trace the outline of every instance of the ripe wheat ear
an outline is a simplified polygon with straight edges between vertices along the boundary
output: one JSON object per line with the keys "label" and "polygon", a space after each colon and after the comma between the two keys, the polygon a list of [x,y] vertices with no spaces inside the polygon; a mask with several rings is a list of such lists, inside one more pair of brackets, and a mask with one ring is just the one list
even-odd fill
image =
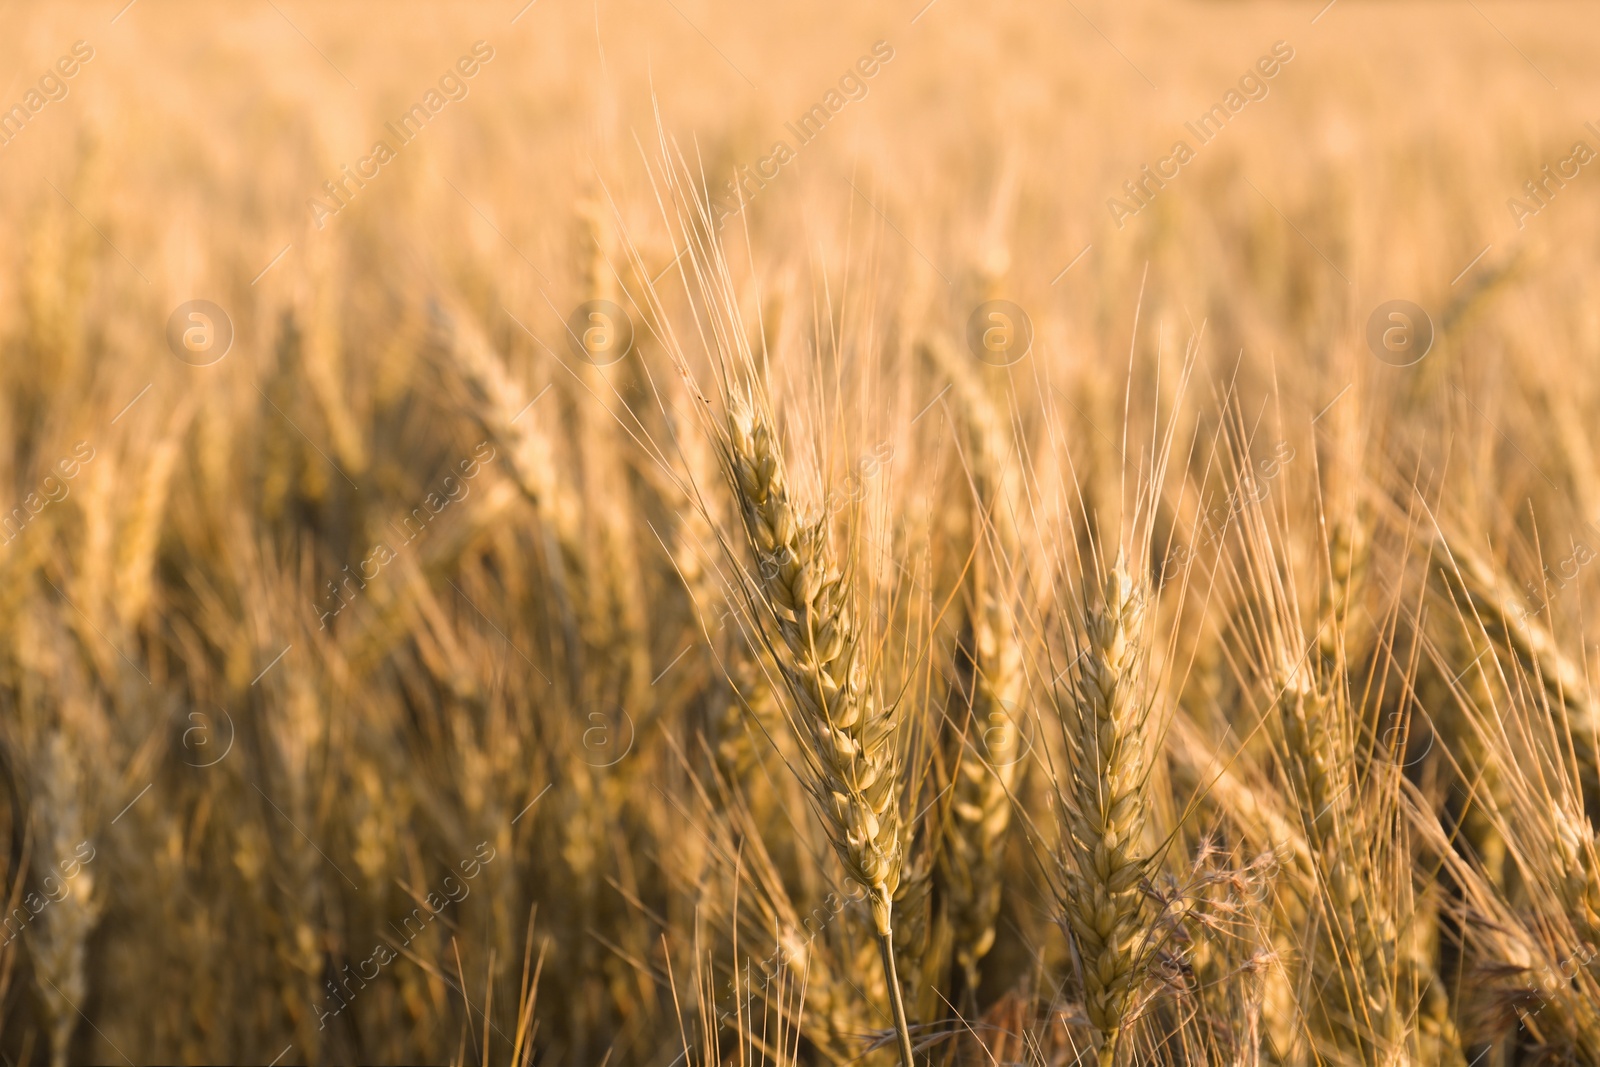
{"label": "ripe wheat ear", "polygon": [[1084,648],[1057,696],[1068,760],[1066,779],[1057,783],[1062,853],[1061,908],[1079,947],[1087,1016],[1099,1035],[1098,1063],[1103,1067],[1114,1065],[1134,1000],[1143,979],[1148,911],[1142,887],[1150,859],[1143,851],[1150,756],[1149,703],[1141,689],[1147,654],[1143,633],[1147,593],[1118,561],[1103,578],[1100,604],[1087,611]]}
{"label": "ripe wheat ear", "polygon": [[850,875],[869,890],[871,912],[880,947],[904,1066],[913,1065],[909,1029],[893,956],[892,901],[900,880],[903,854],[895,707],[881,705],[873,691],[853,610],[855,589],[835,562],[826,517],[802,521],[790,500],[785,461],[770,419],[753,398],[732,396],[721,447],[750,546],[756,556],[768,638],[789,699],[789,719],[804,757],[807,783],[835,850]]}

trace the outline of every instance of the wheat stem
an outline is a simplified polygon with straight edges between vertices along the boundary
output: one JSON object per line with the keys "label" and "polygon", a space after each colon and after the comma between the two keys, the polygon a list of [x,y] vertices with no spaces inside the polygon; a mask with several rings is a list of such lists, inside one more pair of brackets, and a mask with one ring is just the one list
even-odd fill
{"label": "wheat stem", "polygon": [[884,931],[878,938],[896,1028],[900,1054],[903,1067],[914,1067],[913,1051],[902,994],[895,964],[891,931]]}

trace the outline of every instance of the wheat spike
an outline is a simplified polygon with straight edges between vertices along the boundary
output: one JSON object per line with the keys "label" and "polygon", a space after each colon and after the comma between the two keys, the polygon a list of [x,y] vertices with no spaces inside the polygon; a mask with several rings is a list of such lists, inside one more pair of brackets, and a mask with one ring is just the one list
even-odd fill
{"label": "wheat spike", "polygon": [[1019,554],[1014,511],[1022,499],[1015,468],[1008,454],[1005,426],[987,389],[968,359],[961,358],[944,338],[936,336],[920,346],[926,357],[951,380],[970,444],[969,471],[974,500],[972,534],[979,555],[971,569],[971,601],[963,643],[957,658],[961,717],[954,725],[953,778],[951,816],[943,868],[957,964],[962,968],[966,990],[975,992],[979,981],[978,963],[992,947],[1001,893],[1000,872],[1020,760],[1022,703],[1025,689],[1021,650],[1004,590],[1003,571]]}
{"label": "wheat spike", "polygon": [[1335,935],[1331,954],[1342,969],[1344,987],[1335,995],[1337,1009],[1358,1019],[1347,1039],[1360,1046],[1367,1044],[1366,1026],[1375,1024],[1382,1029],[1376,1035],[1385,1047],[1392,1047],[1399,1036],[1390,980],[1394,965],[1394,927],[1376,900],[1372,875],[1367,862],[1367,844],[1356,829],[1361,810],[1348,779],[1353,750],[1338,728],[1345,720],[1339,694],[1327,692],[1303,667],[1283,671],[1278,714],[1302,823],[1314,855],[1327,918]]}
{"label": "wheat spike", "polygon": [[[88,995],[87,944],[100,915],[101,903],[95,895],[93,874],[85,868],[68,884],[63,897],[25,929],[36,972],[44,980],[40,991],[49,1016],[50,1064],[54,1067],[64,1067],[69,1061],[71,1038],[80,1021],[76,1008]],[[40,827],[40,854],[45,877],[62,880],[55,864],[71,859],[85,838],[81,777],[82,756],[72,750],[77,747],[64,731],[45,738],[37,770],[40,788],[33,814]]]}
{"label": "wheat spike", "polygon": [[463,310],[435,308],[434,326],[444,351],[470,397],[470,413],[505,460],[520,489],[556,532],[564,548],[580,544],[578,508],[569,486],[559,477],[555,454],[546,430],[548,418],[529,406],[541,397],[529,397],[484,335]]}
{"label": "wheat spike", "polygon": [[1087,612],[1083,649],[1065,693],[1060,696],[1071,777],[1059,785],[1063,840],[1063,909],[1080,954],[1087,1016],[1100,1035],[1099,1062],[1103,1067],[1113,1064],[1143,973],[1147,911],[1141,886],[1149,858],[1143,847],[1149,766],[1149,705],[1140,689],[1147,652],[1143,639],[1146,594],[1119,560],[1103,579],[1100,604]]}
{"label": "wheat spike", "polygon": [[968,991],[978,989],[978,964],[993,945],[1001,894],[1001,868],[1022,739],[1018,719],[1024,686],[1020,651],[991,599],[988,611],[974,613],[969,663],[965,671],[970,713],[966,744],[956,755],[949,839],[949,910],[953,926],[956,961],[963,971]]}
{"label": "wheat spike", "polygon": [[1600,736],[1583,666],[1568,657],[1538,616],[1522,606],[1525,602],[1483,557],[1456,538],[1449,547],[1450,559],[1435,572],[1452,594],[1466,598],[1461,610],[1476,612],[1486,636],[1506,646],[1541,683],[1550,696],[1552,708],[1564,705],[1577,754],[1589,773],[1594,775]]}
{"label": "wheat spike", "polygon": [[[638,421],[628,408],[629,399],[645,392],[637,382],[639,358],[632,353],[619,360],[605,343],[617,341],[617,323],[605,332],[586,330],[578,337],[587,356],[576,369],[583,387],[575,397],[578,432],[587,444],[576,456],[592,524],[587,532],[595,547],[583,557],[590,643],[620,670],[617,691],[625,707],[644,707],[652,675],[645,604],[637,594],[645,580],[633,543],[640,491],[617,439]],[[618,286],[610,264],[615,238],[609,215],[592,196],[579,203],[582,230],[580,259],[584,262],[584,291],[589,302],[614,303]]]}
{"label": "wheat spike", "polygon": [[1320,678],[1302,663],[1290,663],[1286,654],[1277,674],[1279,693],[1276,710],[1288,774],[1315,870],[1314,889],[1328,933],[1327,953],[1337,974],[1318,1004],[1324,1040],[1339,1048],[1357,1049],[1367,1062],[1385,1062],[1403,1054],[1408,1042],[1407,1018],[1416,1018],[1415,1041],[1428,1044],[1431,1063],[1463,1064],[1460,1037],[1441,998],[1442,987],[1429,956],[1429,943],[1416,937],[1415,927],[1428,921],[1409,894],[1393,890],[1385,864],[1396,854],[1404,863],[1405,845],[1387,826],[1385,790],[1398,773],[1380,751],[1371,762],[1365,789],[1354,773],[1361,750],[1355,735],[1358,724],[1343,685]]}
{"label": "wheat spike", "polygon": [[116,608],[120,624],[130,630],[145,612],[153,593],[152,569],[158,553],[169,493],[182,437],[193,415],[195,406],[191,400],[185,403],[170,427],[154,446],[136,502],[126,523],[120,542],[115,574]]}
{"label": "wheat spike", "polygon": [[892,903],[900,878],[903,857],[894,707],[882,706],[872,690],[851,602],[854,590],[834,559],[826,517],[808,522],[799,517],[790,498],[784,458],[770,421],[750,398],[735,396],[730,403],[722,448],[748,540],[757,557],[762,591],[779,640],[770,643],[793,706],[790,717],[809,771],[808,784],[831,841],[848,874],[869,890],[871,911],[885,965],[905,1067],[912,1064],[910,1042],[892,956]]}

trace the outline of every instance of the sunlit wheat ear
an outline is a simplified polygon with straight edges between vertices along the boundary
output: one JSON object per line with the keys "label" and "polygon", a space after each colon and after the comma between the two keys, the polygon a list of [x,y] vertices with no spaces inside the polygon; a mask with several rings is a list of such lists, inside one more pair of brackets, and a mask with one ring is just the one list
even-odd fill
{"label": "sunlit wheat ear", "polygon": [[1314,961],[1312,981],[1324,986],[1317,1005],[1325,1049],[1349,1049],[1372,1061],[1385,1062],[1414,1052],[1439,1065],[1464,1065],[1463,1047],[1436,971],[1430,945],[1417,928],[1432,925],[1431,911],[1394,879],[1407,877],[1400,866],[1409,862],[1408,839],[1396,833],[1389,815],[1397,769],[1379,757],[1366,763],[1365,782],[1354,771],[1363,751],[1355,735],[1361,726],[1344,685],[1316,675],[1302,664],[1279,667],[1277,716],[1292,795],[1299,808],[1315,871],[1314,888],[1326,929],[1320,954],[1326,973]]}
{"label": "sunlit wheat ear", "polygon": [[[1488,654],[1497,645],[1509,650],[1513,670],[1539,685],[1549,698],[1541,704],[1546,714],[1566,723],[1584,779],[1592,784],[1597,774],[1597,718],[1582,664],[1571,661],[1552,635],[1537,600],[1519,593],[1509,580],[1462,538],[1453,538],[1432,564],[1430,575],[1452,611],[1459,613],[1466,625],[1447,629],[1444,641],[1453,654],[1442,668],[1451,686],[1460,686],[1486,708],[1495,702],[1489,691],[1494,661]],[[1486,803],[1509,811],[1517,775],[1502,761],[1491,757],[1494,740],[1469,724],[1453,739],[1452,752],[1474,778],[1474,794],[1480,800],[1467,808],[1462,831],[1486,864],[1487,871],[1498,884],[1505,875],[1508,841],[1485,810]],[[1444,705],[1454,716],[1455,700]]]}
{"label": "sunlit wheat ear", "polygon": [[1350,768],[1339,759],[1345,748],[1333,734],[1332,698],[1301,665],[1289,664],[1282,667],[1276,680],[1280,691],[1278,711],[1286,749],[1290,755],[1289,770],[1302,797],[1303,828],[1313,848],[1332,848],[1342,811],[1353,803],[1339,783]]}
{"label": "sunlit wheat ear", "polygon": [[911,1050],[892,953],[892,899],[899,884],[903,854],[894,708],[881,705],[873,692],[859,630],[853,615],[854,588],[840,570],[833,553],[826,517],[807,522],[797,516],[790,497],[785,464],[773,426],[751,398],[731,397],[722,448],[746,534],[756,558],[757,579],[775,641],[768,639],[790,700],[789,719],[804,757],[808,785],[837,854],[851,876],[869,890],[871,914],[879,938],[906,1067],[911,1067]]}
{"label": "sunlit wheat ear", "polygon": [[1062,908],[1081,960],[1086,1014],[1100,1037],[1099,1063],[1104,1067],[1114,1064],[1134,998],[1144,976],[1148,910],[1141,886],[1150,860],[1144,846],[1150,752],[1149,703],[1142,686],[1147,653],[1143,636],[1147,593],[1119,562],[1103,578],[1100,603],[1088,610],[1083,630],[1084,646],[1066,684],[1058,683],[1057,703],[1063,722],[1069,777],[1057,783],[1062,835]]}
{"label": "sunlit wheat ear", "polygon": [[[1541,1037],[1549,1049],[1562,1048],[1575,1054],[1564,1062],[1585,1063],[1600,1062],[1600,983],[1592,973],[1594,945],[1577,945],[1524,909],[1509,906],[1494,887],[1481,879],[1480,872],[1450,847],[1442,831],[1435,831],[1433,847],[1460,886],[1477,919],[1473,932],[1483,968],[1457,997],[1458,1008],[1480,1033],[1493,1034],[1511,1030],[1535,1011]],[[1431,821],[1432,812],[1420,816]]]}
{"label": "sunlit wheat ear", "polygon": [[[1451,997],[1462,1018],[1483,1039],[1510,1034],[1532,1021],[1546,1049],[1562,1049],[1568,1057],[1560,1062],[1600,1063],[1600,958],[1593,935],[1584,933],[1584,916],[1594,904],[1594,836],[1585,816],[1573,820],[1559,777],[1538,771],[1539,755],[1511,745],[1537,737],[1548,709],[1515,703],[1468,709],[1468,723],[1484,733],[1494,759],[1508,759],[1508,806],[1495,805],[1491,815],[1505,833],[1524,884],[1515,902],[1487,877],[1481,865],[1464,852],[1419,791],[1403,798],[1424,857],[1439,862],[1457,888],[1468,931],[1467,981]],[[1533,730],[1523,717],[1531,711],[1537,718]]]}
{"label": "sunlit wheat ear", "polygon": [[[1600,945],[1600,839],[1578,805],[1566,805],[1559,802],[1550,803],[1550,812],[1554,826],[1553,837],[1557,877],[1553,880],[1572,926],[1587,943]],[[1563,809],[1571,806],[1578,806],[1578,812]],[[1594,971],[1600,975],[1600,965]]]}

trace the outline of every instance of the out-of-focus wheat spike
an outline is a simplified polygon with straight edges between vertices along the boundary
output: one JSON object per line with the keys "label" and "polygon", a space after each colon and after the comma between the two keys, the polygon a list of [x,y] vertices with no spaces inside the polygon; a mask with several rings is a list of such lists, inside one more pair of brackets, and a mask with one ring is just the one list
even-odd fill
{"label": "out-of-focus wheat spike", "polygon": [[1232,820],[1254,846],[1265,849],[1309,876],[1312,862],[1310,850],[1301,828],[1296,826],[1269,800],[1242,778],[1234,768],[1219,761],[1187,715],[1178,714],[1172,720],[1167,748],[1176,784],[1186,793],[1201,792]]}
{"label": "out-of-focus wheat spike", "polygon": [[478,328],[465,313],[455,309],[438,313],[436,323],[473,404],[471,412],[498,453],[503,455],[520,488],[567,545],[578,544],[578,509],[570,489],[559,477],[553,449],[542,428],[544,421],[529,403],[542,397],[529,398]]}
{"label": "out-of-focus wheat spike", "polygon": [[[720,499],[711,492],[718,483],[715,456],[699,433],[676,433],[674,439],[687,469],[687,483],[673,483],[678,524],[670,547],[673,563],[712,646],[722,660],[727,675],[709,696],[708,743],[724,777],[730,782],[751,786],[747,774],[756,756],[745,720],[747,708],[767,730],[779,725],[773,695],[757,656],[749,647],[735,613],[727,603],[719,576],[708,561],[716,547],[715,521],[720,517]],[[692,493],[682,492],[682,484],[693,488]]]}
{"label": "out-of-focus wheat spike", "polygon": [[1022,754],[1021,716],[1024,685],[1020,650],[1007,619],[990,594],[986,608],[973,619],[971,661],[967,668],[970,697],[970,725],[965,742],[953,756],[956,761],[951,810],[949,902],[957,964],[962,968],[968,990],[976,991],[979,980],[978,963],[992,947],[1000,902],[1005,844],[1011,816],[1012,795]]}
{"label": "out-of-focus wheat spike", "polygon": [[[308,309],[305,314],[306,332],[302,340],[300,366],[327,424],[334,452],[350,476],[358,476],[367,469],[368,458],[366,445],[367,435],[350,405],[350,387],[345,378],[345,345],[341,332],[343,303],[339,297],[341,291],[339,265],[334,252],[319,253],[312,253],[314,282],[309,284]],[[329,249],[327,242],[314,247]]]}
{"label": "out-of-focus wheat spike", "polygon": [[[1471,696],[1470,705],[1486,708],[1495,704],[1488,690],[1491,674],[1480,665],[1495,644],[1507,648],[1527,675],[1536,679],[1549,699],[1543,704],[1569,733],[1573,750],[1588,783],[1600,779],[1600,721],[1583,668],[1569,659],[1539,616],[1481,554],[1459,539],[1453,539],[1447,559],[1434,562],[1434,575],[1461,614],[1465,629],[1450,627],[1444,640],[1446,647],[1457,650],[1448,672],[1460,672],[1450,685],[1461,685]],[[1505,810],[1514,802],[1508,791],[1516,785],[1506,763],[1492,756],[1493,742],[1469,723],[1457,740],[1458,760],[1472,779],[1474,800],[1465,810],[1462,829],[1495,884],[1504,884],[1507,841],[1485,809],[1485,802]],[[1456,701],[1447,701],[1446,708],[1454,713]]]}
{"label": "out-of-focus wheat spike", "polygon": [[[1178,794],[1202,798],[1204,804],[1218,809],[1241,835],[1250,849],[1268,857],[1272,869],[1263,875],[1263,889],[1269,893],[1272,906],[1285,917],[1281,925],[1295,931],[1305,929],[1309,905],[1317,897],[1315,865],[1302,829],[1281,811],[1273,791],[1256,787],[1244,777],[1244,767],[1233,761],[1224,762],[1187,714],[1181,712],[1174,716],[1168,735],[1166,749]],[[1299,992],[1285,967],[1271,967],[1263,977],[1264,1020],[1275,1047],[1286,1048],[1299,1039],[1304,1009],[1298,1006]],[[1279,936],[1276,940],[1282,950],[1293,951],[1293,939]],[[1241,751],[1234,759],[1247,760],[1247,754]]]}
{"label": "out-of-focus wheat spike", "polygon": [[724,776],[748,789],[753,784],[750,773],[756,760],[755,738],[759,737],[746,722],[747,713],[760,724],[756,730],[769,730],[779,724],[778,710],[771,687],[756,656],[746,650],[733,653],[729,668],[730,692],[713,695],[713,753]]}
{"label": "out-of-focus wheat spike", "polygon": [[1448,624],[1437,628],[1440,654],[1419,673],[1418,700],[1422,707],[1439,710],[1431,732],[1437,738],[1448,738],[1450,758],[1457,765],[1471,797],[1459,814],[1460,831],[1487,878],[1495,885],[1506,886],[1508,851],[1506,840],[1495,824],[1494,810],[1504,810],[1509,803],[1504,770],[1467,719],[1462,706],[1492,707],[1490,692],[1491,676],[1478,666],[1490,664],[1491,641],[1481,634],[1476,641],[1459,627]]}
{"label": "out-of-focus wheat spike", "polygon": [[[1432,808],[1415,789],[1407,789],[1402,798],[1407,819],[1415,829],[1423,858],[1447,872],[1458,889],[1472,954],[1469,982],[1464,983],[1456,1006],[1474,1030],[1493,1037],[1527,1022],[1534,1022],[1547,1049],[1568,1048],[1574,1062],[1600,1062],[1600,946],[1585,941],[1559,916],[1545,913],[1536,894],[1531,909],[1510,904],[1499,887],[1485,878],[1481,868],[1461,854]],[[1548,869],[1543,858],[1528,856],[1537,869]]]}
{"label": "out-of-focus wheat spike", "polygon": [[961,649],[957,671],[962,680],[960,719],[954,726],[948,759],[954,774],[945,876],[956,959],[970,991],[978,988],[978,963],[993,944],[1001,887],[1000,872],[1020,756],[1022,701],[1025,682],[1009,597],[1005,596],[1007,568],[1017,565],[1018,541],[1014,510],[1022,503],[1005,427],[988,392],[969,360],[961,358],[941,336],[922,343],[923,351],[951,381],[967,434],[974,517],[971,527],[978,556],[970,570],[972,609],[967,623],[971,646]]}
{"label": "out-of-focus wheat spike", "polygon": [[116,610],[123,628],[131,627],[143,614],[149,603],[152,591],[152,570],[164,519],[168,494],[181,443],[194,410],[193,401],[184,404],[164,435],[154,445],[144,466],[144,474],[132,513],[119,541],[120,550],[115,571]]}
{"label": "out-of-focus wheat spike", "polygon": [[996,300],[1004,295],[1012,264],[1012,256],[1009,238],[1020,185],[1021,170],[1017,153],[1013,148],[1007,151],[978,243],[976,262],[980,290],[984,300]]}
{"label": "out-of-focus wheat spike", "polygon": [[[876,945],[852,935],[844,916],[852,901],[865,902],[865,888],[829,892],[804,916],[791,897],[788,882],[769,851],[770,819],[744,802],[743,794],[724,799],[705,789],[695,789],[701,809],[700,827],[714,845],[707,858],[721,867],[722,880],[716,899],[729,910],[728,921],[737,925],[740,948],[749,952],[747,930],[759,945],[771,936],[776,942],[771,952],[758,962],[752,958],[741,969],[749,981],[745,1026],[752,1030],[750,1004],[763,1002],[811,1041],[825,1060],[840,1067],[862,1061],[861,1042],[883,1019],[875,1004],[886,993],[880,969],[871,965]],[[773,991],[774,972],[785,970],[798,989],[793,1006],[783,1002]],[[739,913],[730,914],[736,901]]]}
{"label": "out-of-focus wheat spike", "polygon": [[1344,976],[1329,994],[1331,1015],[1344,1021],[1345,1039],[1375,1055],[1389,1055],[1402,1046],[1406,1022],[1396,1001],[1396,931],[1388,901],[1378,899],[1384,891],[1369,857],[1374,845],[1366,829],[1377,825],[1366,817],[1352,774],[1356,747],[1344,728],[1349,718],[1341,692],[1329,692],[1304,665],[1286,660],[1278,676],[1277,717],[1305,833],[1317,863],[1319,884],[1326,903],[1327,921],[1335,934],[1331,954]]}
{"label": "out-of-focus wheat spike", "polygon": [[[64,896],[51,902],[49,909],[23,928],[49,1017],[50,1061],[53,1067],[64,1067],[69,1062],[71,1039],[81,1019],[77,1008],[88,998],[87,941],[99,918],[100,902],[95,891],[92,845],[87,860],[81,849],[88,837],[81,769],[83,760],[67,730],[45,737],[34,772],[38,790],[31,812],[38,831],[38,854],[46,877],[64,885]],[[77,875],[63,880],[62,873],[69,862]],[[45,882],[43,892],[53,893]]]}
{"label": "out-of-focus wheat spike", "polygon": [[[604,592],[604,604],[585,602],[585,616],[595,644],[610,662],[623,666],[619,692],[624,706],[643,707],[652,675],[644,601],[637,595],[644,582],[635,545],[636,489],[618,442],[638,421],[633,409],[646,392],[640,381],[640,360],[631,351],[618,361],[608,347],[619,342],[621,325],[610,320],[608,311],[590,311],[607,319],[604,330],[585,329],[577,339],[589,357],[581,361],[579,376],[585,387],[578,396],[577,419],[584,446],[578,454],[587,508],[597,527],[597,549],[584,557],[586,585],[591,599]],[[585,292],[589,304],[614,304],[619,290],[611,264],[617,238],[609,214],[596,197],[580,202]]]}
{"label": "out-of-focus wheat spike", "polygon": [[565,635],[570,683],[574,694],[581,689],[581,656],[579,627],[570,580],[574,567],[589,556],[582,533],[582,514],[571,487],[560,475],[553,450],[536,409],[543,393],[530,399],[470,318],[461,309],[436,309],[435,327],[469,395],[472,415],[486,435],[497,456],[503,457],[519,488],[539,515],[543,529],[545,562],[551,575],[552,592]]}
{"label": "out-of-focus wheat spike", "polygon": [[1332,523],[1329,546],[1330,581],[1323,586],[1321,594],[1320,621],[1317,631],[1318,651],[1325,669],[1344,669],[1350,651],[1345,644],[1355,630],[1360,613],[1352,610],[1360,597],[1370,556],[1370,537],[1359,516],[1354,514],[1342,514]]}
{"label": "out-of-focus wheat spike", "polygon": [[1489,637],[1506,645],[1541,682],[1553,700],[1563,704],[1579,759],[1589,764],[1590,774],[1595,773],[1596,745],[1600,743],[1596,713],[1582,666],[1572,662],[1536,614],[1523,608],[1524,601],[1478,552],[1458,541],[1450,545],[1451,562],[1435,563],[1435,572],[1457,596],[1464,593],[1469,600],[1460,607],[1476,611]]}
{"label": "out-of-focus wheat spike", "polygon": [[1024,500],[1019,482],[1019,466],[1014,459],[1010,432],[972,358],[957,351],[944,336],[935,335],[921,343],[920,348],[939,371],[949,379],[957,395],[960,410],[970,431],[964,437],[972,451],[970,471],[984,513],[980,536],[992,539],[996,552],[1007,565],[1014,562],[1018,544],[1017,509],[1023,506]]}
{"label": "out-of-focus wheat spike", "polygon": [[1315,635],[1324,672],[1340,671],[1364,655],[1368,628],[1366,612],[1359,610],[1372,548],[1362,464],[1366,444],[1361,431],[1362,408],[1357,395],[1327,411],[1322,427],[1329,443],[1317,461],[1324,481],[1317,512],[1325,537],[1328,580],[1319,585],[1319,612]]}
{"label": "out-of-focus wheat spike", "polygon": [[611,472],[615,477],[605,479],[610,491],[600,490],[600,500],[592,505],[603,525],[601,551],[591,555],[592,572],[588,576],[589,589],[609,589],[609,625],[604,644],[607,660],[623,670],[620,687],[625,707],[646,707],[649,702],[648,695],[652,676],[646,603],[638,594],[645,582],[633,536],[635,511],[631,508],[632,494],[621,482],[621,469],[613,467]]}
{"label": "out-of-focus wheat spike", "polygon": [[[1472,733],[1502,777],[1503,794],[1492,798],[1490,814],[1497,830],[1507,842],[1522,874],[1522,894],[1537,912],[1546,913],[1545,925],[1571,931],[1571,938],[1600,946],[1600,837],[1594,829],[1592,812],[1586,811],[1581,768],[1574,763],[1571,733],[1552,706],[1554,698],[1528,674],[1516,658],[1485,673],[1484,700],[1464,702],[1464,718]],[[1600,964],[1591,968],[1600,979]]]}
{"label": "out-of-focus wheat spike", "polygon": [[617,295],[616,277],[611,265],[617,242],[611,215],[600,197],[591,193],[580,200],[578,213],[583,224],[583,284],[589,300],[615,300]]}
{"label": "out-of-focus wheat spike", "polygon": [[116,493],[121,464],[116,450],[109,446],[95,449],[94,458],[79,475],[81,482],[73,495],[78,501],[84,523],[82,547],[76,561],[78,568],[74,589],[69,590],[79,610],[67,616],[70,624],[83,627],[83,645],[103,674],[116,669],[116,654],[106,649],[94,634],[94,628],[107,626],[106,616],[110,610],[109,599],[115,580],[113,573],[116,547]]}

